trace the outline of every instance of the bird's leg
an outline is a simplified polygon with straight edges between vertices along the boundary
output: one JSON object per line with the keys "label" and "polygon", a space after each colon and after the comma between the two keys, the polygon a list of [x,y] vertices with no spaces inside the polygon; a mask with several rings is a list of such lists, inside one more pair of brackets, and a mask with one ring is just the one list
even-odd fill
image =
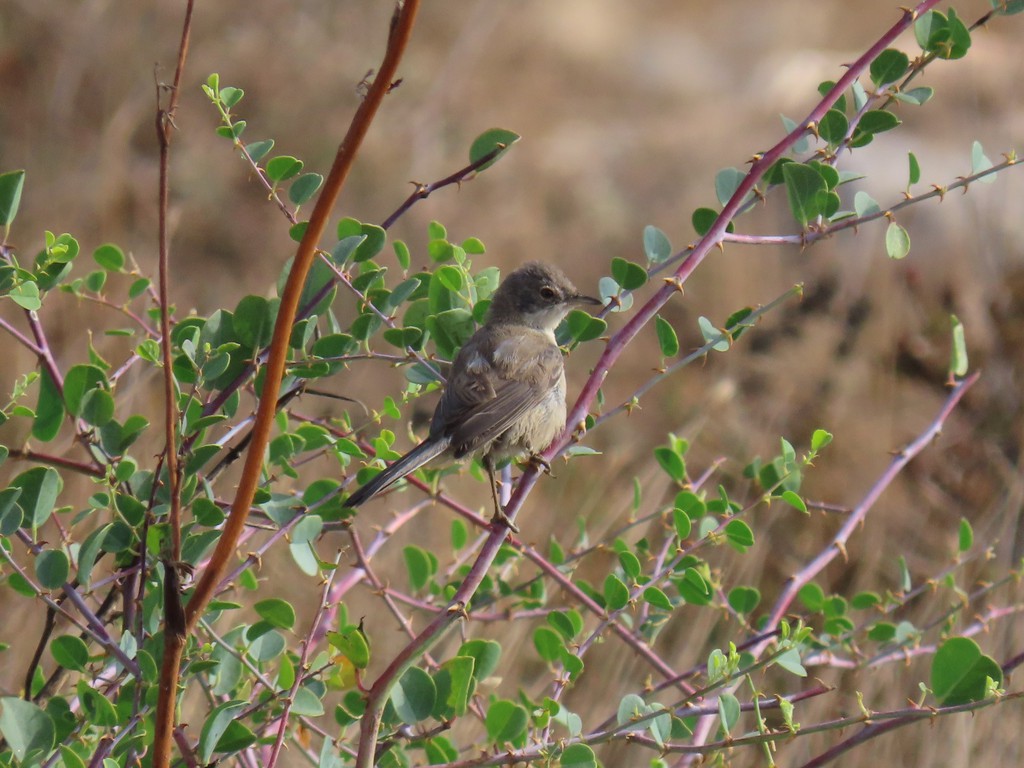
{"label": "bird's leg", "polygon": [[481,462],[487,470],[490,482],[495,511],[495,513],[492,519],[492,524],[502,524],[515,533],[519,533],[519,529],[511,519],[507,517],[499,499],[498,490],[498,482],[495,475],[493,463],[489,457],[484,457]]}

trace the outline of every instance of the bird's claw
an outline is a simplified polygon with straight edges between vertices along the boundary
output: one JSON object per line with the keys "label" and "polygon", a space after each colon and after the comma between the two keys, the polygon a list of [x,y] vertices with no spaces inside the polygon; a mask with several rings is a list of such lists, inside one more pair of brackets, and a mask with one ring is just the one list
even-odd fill
{"label": "bird's claw", "polygon": [[493,526],[503,525],[512,532],[518,534],[520,530],[513,520],[508,517],[500,506],[495,509],[495,513],[491,520],[492,527]]}
{"label": "bird's claw", "polygon": [[551,463],[540,455],[532,452],[526,460],[527,465],[544,472],[544,474],[554,477],[552,469]]}

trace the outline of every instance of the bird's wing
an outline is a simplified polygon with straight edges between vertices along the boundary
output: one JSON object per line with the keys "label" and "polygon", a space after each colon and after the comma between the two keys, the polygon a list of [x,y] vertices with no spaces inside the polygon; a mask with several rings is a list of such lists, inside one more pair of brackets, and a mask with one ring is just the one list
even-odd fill
{"label": "bird's wing", "polygon": [[457,458],[467,454],[501,435],[525,413],[542,402],[561,375],[563,362],[560,350],[548,342],[539,343],[529,336],[505,338],[489,349],[468,350],[465,359],[456,361],[444,395],[445,422],[440,426],[449,437]]}

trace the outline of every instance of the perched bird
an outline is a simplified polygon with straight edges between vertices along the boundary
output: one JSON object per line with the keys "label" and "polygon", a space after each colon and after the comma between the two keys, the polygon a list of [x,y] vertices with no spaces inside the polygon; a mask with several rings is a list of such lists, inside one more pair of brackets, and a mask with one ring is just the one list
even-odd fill
{"label": "perched bird", "polygon": [[564,430],[566,418],[566,383],[562,355],[554,337],[554,329],[575,305],[600,305],[601,301],[581,294],[558,267],[531,261],[509,274],[494,293],[484,325],[464,344],[452,363],[447,384],[434,413],[427,438],[348,497],[345,505],[354,509],[411,472],[440,457],[448,462],[479,456],[490,477],[495,507],[495,520],[517,530],[505,514],[498,499],[493,469],[502,460],[540,453]]}

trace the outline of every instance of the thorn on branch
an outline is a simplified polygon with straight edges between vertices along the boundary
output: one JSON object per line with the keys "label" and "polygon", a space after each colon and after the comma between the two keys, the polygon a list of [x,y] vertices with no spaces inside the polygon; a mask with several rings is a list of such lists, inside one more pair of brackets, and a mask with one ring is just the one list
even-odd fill
{"label": "thorn on branch", "polygon": [[368,93],[375,70],[370,68],[356,86],[356,94],[361,98],[365,99]]}
{"label": "thorn on branch", "polygon": [[684,293],[683,283],[679,278],[675,276],[668,277],[662,279],[665,283],[665,284],[671,287],[680,294]]}
{"label": "thorn on branch", "polygon": [[448,607],[447,612],[449,616],[455,615],[459,618],[467,620],[470,618],[464,602],[460,601]]}

